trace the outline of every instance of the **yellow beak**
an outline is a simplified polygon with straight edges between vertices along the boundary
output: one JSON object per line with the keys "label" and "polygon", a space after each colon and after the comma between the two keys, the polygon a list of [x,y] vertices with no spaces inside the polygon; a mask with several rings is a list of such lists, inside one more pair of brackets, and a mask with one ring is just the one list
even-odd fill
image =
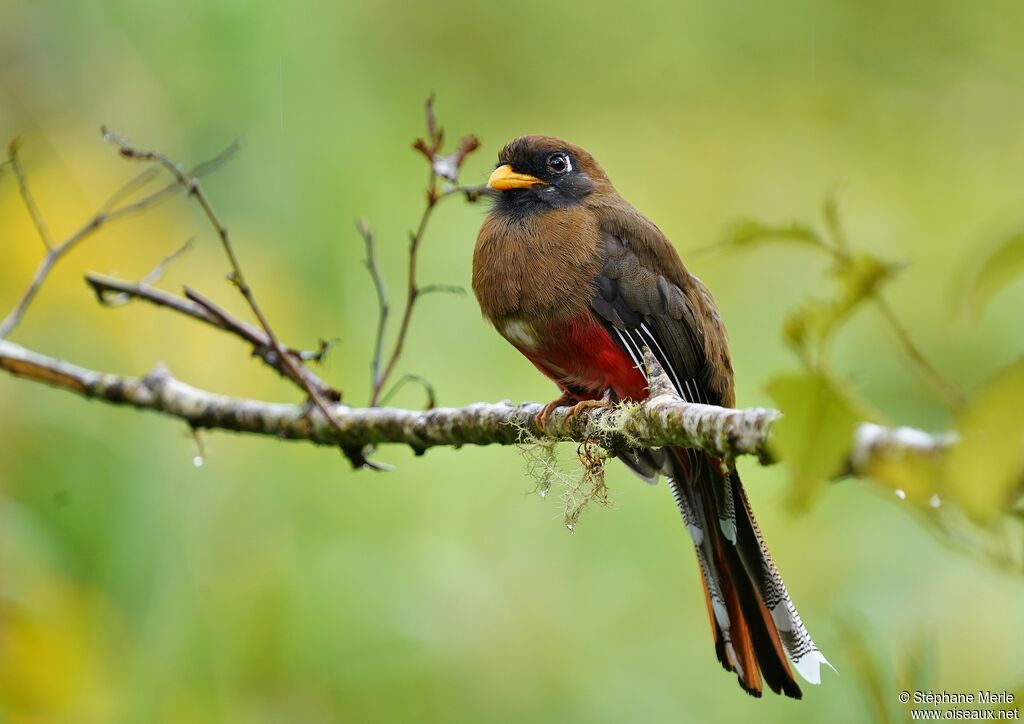
{"label": "yellow beak", "polygon": [[490,176],[487,183],[489,188],[499,191],[521,188],[528,188],[539,185],[544,185],[543,181],[531,175],[518,173],[512,170],[511,165],[505,164],[497,168]]}

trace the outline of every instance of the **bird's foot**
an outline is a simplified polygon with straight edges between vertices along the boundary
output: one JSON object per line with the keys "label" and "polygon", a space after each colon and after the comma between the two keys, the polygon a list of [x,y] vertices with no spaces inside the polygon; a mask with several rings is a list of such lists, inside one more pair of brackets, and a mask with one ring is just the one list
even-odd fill
{"label": "bird's foot", "polygon": [[554,411],[560,407],[565,407],[573,404],[577,402],[576,398],[564,393],[560,397],[545,405],[539,413],[535,417],[535,424],[540,431],[545,434],[547,433],[547,426]]}
{"label": "bird's foot", "polygon": [[610,408],[614,406],[610,389],[601,399],[588,399],[580,401],[566,394],[547,404],[535,418],[535,423],[542,433],[547,433],[547,426],[554,411],[560,407],[572,406],[568,414],[570,418],[580,414],[587,409]]}
{"label": "bird's foot", "polygon": [[604,398],[585,400],[581,401],[576,404],[569,413],[570,417],[580,415],[584,410],[591,409],[607,409],[614,406],[609,395],[606,394]]}

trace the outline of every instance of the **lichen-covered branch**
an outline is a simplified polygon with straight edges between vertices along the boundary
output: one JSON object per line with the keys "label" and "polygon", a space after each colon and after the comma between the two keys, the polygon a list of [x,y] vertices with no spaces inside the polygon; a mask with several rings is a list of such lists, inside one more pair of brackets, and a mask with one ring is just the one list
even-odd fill
{"label": "lichen-covered branch", "polygon": [[[333,422],[306,406],[231,397],[196,388],[176,379],[162,366],[143,377],[127,377],[95,371],[38,353],[11,342],[0,339],[0,368],[15,376],[114,404],[159,412],[183,421],[193,428],[232,431],[348,449],[386,443],[406,444],[419,452],[436,446],[489,445],[513,445],[541,439],[595,443],[610,450],[671,445],[701,448],[721,458],[755,455],[764,463],[773,462],[768,446],[772,427],[782,414],[765,408],[733,409],[686,403],[658,386],[661,370],[654,369],[653,396],[644,403],[586,410],[572,416],[568,408],[557,409],[541,431],[534,421],[542,406],[536,403],[477,403],[461,408],[440,407],[422,411],[388,408],[354,408],[335,403],[331,408]],[[953,441],[947,436],[930,436],[920,431],[892,430],[871,426],[851,440],[851,473],[866,469],[875,455],[891,455],[900,445],[946,447]]]}

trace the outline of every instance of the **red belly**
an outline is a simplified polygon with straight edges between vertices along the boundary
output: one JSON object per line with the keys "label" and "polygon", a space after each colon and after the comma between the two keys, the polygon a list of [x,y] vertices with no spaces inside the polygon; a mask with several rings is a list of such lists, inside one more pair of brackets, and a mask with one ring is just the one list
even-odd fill
{"label": "red belly", "polygon": [[633,360],[606,329],[589,311],[588,312],[568,322],[555,325],[537,344],[529,347],[512,342],[538,369],[571,395],[580,399],[596,399],[602,397],[607,389],[611,388],[618,400],[631,399],[638,400],[647,398],[648,392],[646,378]]}

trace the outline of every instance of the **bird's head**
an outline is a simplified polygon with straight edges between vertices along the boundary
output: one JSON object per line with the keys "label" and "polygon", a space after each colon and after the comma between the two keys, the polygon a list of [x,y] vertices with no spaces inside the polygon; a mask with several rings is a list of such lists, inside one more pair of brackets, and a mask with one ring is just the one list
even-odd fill
{"label": "bird's head", "polygon": [[583,203],[586,198],[610,187],[607,176],[591,155],[581,148],[557,138],[546,136],[522,136],[508,143],[499,153],[498,166],[488,179],[487,186],[498,192],[498,208],[520,212],[547,207],[568,207]]}

